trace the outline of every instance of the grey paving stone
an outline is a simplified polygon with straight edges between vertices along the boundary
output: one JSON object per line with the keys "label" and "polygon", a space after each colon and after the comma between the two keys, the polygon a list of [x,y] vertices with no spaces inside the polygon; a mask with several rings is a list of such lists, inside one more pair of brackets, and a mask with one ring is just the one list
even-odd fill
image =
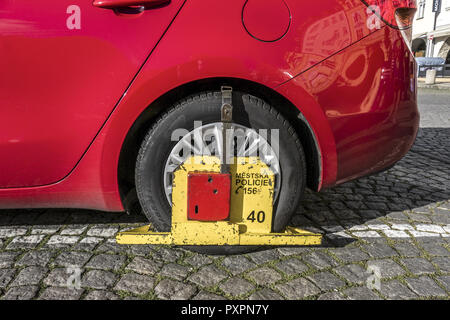
{"label": "grey paving stone", "polygon": [[306,262],[312,266],[312,267],[320,270],[325,268],[332,267],[336,266],[338,264],[334,259],[324,252],[322,251],[314,251],[302,256],[302,260]]}
{"label": "grey paving stone", "polygon": [[92,252],[98,245],[104,241],[104,239],[103,238],[93,237],[84,237],[77,243],[72,246],[71,249],[75,250],[86,251]]}
{"label": "grey paving stone", "polygon": [[430,262],[423,258],[403,258],[405,259],[401,259],[401,263],[403,263],[411,273],[418,275],[434,273],[438,271],[435,268]]}
{"label": "grey paving stone", "polygon": [[443,276],[438,276],[437,279],[441,285],[446,288],[447,291],[450,292],[450,275],[447,275]]}
{"label": "grey paving stone", "polygon": [[292,258],[285,260],[281,261],[276,264],[276,268],[282,272],[288,275],[300,274],[308,270],[308,266],[307,266],[302,262],[298,259],[294,258]]}
{"label": "grey paving stone", "polygon": [[240,274],[241,273],[256,266],[256,264],[248,260],[246,257],[238,255],[233,255],[235,256],[228,256],[223,259],[222,264],[224,267],[234,275]]}
{"label": "grey paving stone", "polygon": [[144,257],[148,256],[152,253],[154,252],[154,246],[152,245],[137,245],[139,246],[134,245],[130,245],[127,251],[129,253],[130,253],[135,256],[140,256]]}
{"label": "grey paving stone", "polygon": [[407,287],[401,283],[397,280],[392,280],[385,282],[381,282],[380,291],[381,294],[389,299],[394,300],[395,300],[415,299],[419,297],[412,291]]}
{"label": "grey paving stone", "polygon": [[[359,215],[355,214],[352,210],[344,210],[340,209],[342,210],[335,210],[334,212],[338,219],[339,220],[359,219]],[[357,203],[350,201],[346,201],[344,207],[347,207],[350,203],[350,206],[355,207],[355,204]],[[357,204],[356,206],[357,208],[361,206]]]}
{"label": "grey paving stone", "polygon": [[3,289],[7,287],[8,285],[14,278],[16,271],[15,269],[0,269],[0,289]]}
{"label": "grey paving stone", "polygon": [[25,254],[16,264],[18,266],[46,266],[47,264],[54,255],[54,252],[46,250],[37,250],[35,251],[30,251],[26,253]]}
{"label": "grey paving stone", "polygon": [[101,290],[109,289],[115,282],[117,277],[112,272],[99,270],[90,270],[85,273],[82,278],[82,284],[81,282],[82,287],[97,289],[103,289]]}
{"label": "grey paving stone", "polygon": [[288,282],[284,284],[280,284],[276,285],[277,290],[284,296],[289,300],[302,299],[310,296],[314,296],[320,293],[320,289],[316,286],[310,281],[304,278],[298,278]]}
{"label": "grey paving stone", "polygon": [[284,298],[283,297],[279,295],[279,294],[272,290],[267,288],[263,288],[263,289],[257,291],[250,295],[249,300],[281,300]]}
{"label": "grey paving stone", "polygon": [[[372,210],[368,209],[370,210],[358,210],[357,213],[365,220],[369,220],[375,219],[383,214],[380,211],[376,210]],[[406,219],[407,219],[406,215],[405,218]]]}
{"label": "grey paving stone", "polygon": [[389,213],[386,217],[390,219],[397,220],[395,221],[400,221],[404,222],[409,220],[408,216],[407,216],[402,212],[400,212],[396,211],[398,212],[393,212]]}
{"label": "grey paving stone", "polygon": [[259,285],[263,286],[267,285],[272,284],[282,279],[282,277],[278,272],[273,269],[266,267],[261,267],[248,273],[247,276]]}
{"label": "grey paving stone", "polygon": [[190,272],[191,268],[181,265],[173,263],[170,263],[163,266],[160,272],[160,275],[163,276],[174,278],[176,280],[184,280]]}
{"label": "grey paving stone", "polygon": [[346,289],[342,291],[349,299],[354,300],[381,300],[381,299],[378,295],[368,288],[364,286],[359,286],[361,287],[353,287]]}
{"label": "grey paving stone", "polygon": [[159,282],[154,291],[158,298],[166,300],[185,300],[190,298],[196,294],[197,290],[194,285],[187,284],[176,281],[169,279],[164,279]]}
{"label": "grey paving stone", "polygon": [[192,266],[197,268],[201,267],[205,265],[211,264],[213,261],[211,258],[205,255],[197,254],[194,255],[185,259],[184,262]]}
{"label": "grey paving stone", "polygon": [[76,267],[80,267],[80,268],[84,266],[92,256],[92,253],[88,252],[70,251],[64,251],[56,257],[52,264],[58,266],[62,266],[67,267],[71,266]]}
{"label": "grey paving stone", "polygon": [[[108,239],[104,240],[104,238],[94,237],[89,237],[92,238],[94,242],[95,241],[102,241],[102,243],[98,245],[98,246],[95,251],[98,253],[117,254],[124,254],[128,250],[127,246],[118,244],[113,240],[112,239]],[[86,237],[82,240],[87,239]]]}
{"label": "grey paving stone", "polygon": [[14,262],[16,258],[19,254],[18,252],[11,252],[5,251],[7,252],[0,252],[0,269],[7,268],[8,268],[14,265]]}
{"label": "grey paving stone", "polygon": [[431,261],[438,266],[439,269],[443,272],[450,272],[450,257],[436,257],[431,259]]}
{"label": "grey paving stone", "polygon": [[396,242],[394,246],[401,256],[406,257],[417,257],[421,255],[421,253],[419,249],[413,244],[410,242],[398,242],[397,244]]}
{"label": "grey paving stone", "polygon": [[52,235],[48,240],[45,245],[46,248],[60,249],[65,248],[69,248],[76,244],[80,238],[78,237],[80,236],[72,236]]}
{"label": "grey paving stone", "polygon": [[323,294],[318,297],[318,300],[345,300],[345,297],[339,292],[335,291],[331,291]]}
{"label": "grey paving stone", "polygon": [[39,288],[36,286],[21,286],[19,287],[13,287],[9,288],[9,289],[2,298],[2,300],[29,300],[34,298],[37,293]]}
{"label": "grey paving stone", "polygon": [[[438,206],[437,208],[444,210],[445,210],[449,211],[450,209],[450,202],[446,202],[448,203],[443,203]],[[450,212],[448,213],[449,215],[450,213]]]}
{"label": "grey paving stone", "polygon": [[360,249],[356,247],[344,247],[342,248],[330,249],[330,252],[345,263],[361,261],[365,261],[370,257]]}
{"label": "grey paving stone", "polygon": [[407,278],[406,280],[408,287],[418,295],[422,297],[442,297],[447,296],[446,292],[436,284],[436,282],[427,276],[421,276],[418,278]]}
{"label": "grey paving stone", "polygon": [[59,233],[62,235],[80,235],[84,233],[88,226],[84,225],[68,225]]}
{"label": "grey paving stone", "polygon": [[345,285],[345,282],[341,280],[337,277],[331,273],[327,271],[323,271],[325,272],[319,272],[307,277],[310,280],[318,287],[323,291],[327,291],[339,288]]}
{"label": "grey paving stone", "polygon": [[226,300],[226,298],[220,296],[209,292],[204,291],[200,291],[192,300]]}
{"label": "grey paving stone", "polygon": [[95,269],[108,270],[112,270],[116,271],[120,269],[123,265],[125,261],[125,256],[120,255],[102,254],[98,254],[91,259],[86,266],[87,267]]}
{"label": "grey paving stone", "polygon": [[418,244],[430,255],[442,256],[446,256],[450,257],[450,251],[445,248],[445,245],[448,245],[445,240],[435,239],[429,240],[431,239],[418,239]]}
{"label": "grey paving stone", "polygon": [[141,257],[135,257],[132,261],[126,268],[126,270],[134,271],[135,272],[140,274],[149,275],[153,275],[157,273],[161,268],[163,264],[159,261],[156,261],[152,259],[148,259]]}
{"label": "grey paving stone", "polygon": [[409,213],[406,213],[409,217],[412,220],[416,222],[421,222],[430,223],[432,222],[430,218],[430,217],[421,213],[407,212]]}
{"label": "grey paving stone", "polygon": [[209,287],[217,285],[223,279],[227,278],[227,274],[223,271],[212,265],[208,265],[203,267],[197,272],[189,276],[188,280],[202,287]]}
{"label": "grey paving stone", "polygon": [[50,225],[40,226],[34,225],[31,230],[31,234],[33,235],[35,234],[48,235],[56,233],[60,228],[60,226],[58,225]]}
{"label": "grey paving stone", "polygon": [[365,283],[367,279],[370,275],[364,268],[359,265],[355,264],[348,264],[350,265],[345,265],[337,267],[338,268],[333,269],[339,276],[345,279],[351,284],[361,284]]}
{"label": "grey paving stone", "polygon": [[314,221],[318,224],[320,225],[325,224],[332,224],[337,222],[336,217],[331,211],[322,209],[322,210],[319,209],[315,210],[311,211],[313,212],[307,212],[303,211],[303,213],[299,213],[303,215],[307,214],[310,219]]}
{"label": "grey paving stone", "polygon": [[263,264],[270,261],[279,259],[279,253],[276,249],[272,249],[270,250],[266,250],[249,253],[248,255],[252,261],[253,261],[257,264]]}
{"label": "grey paving stone", "polygon": [[0,228],[0,238],[8,238],[25,235],[28,231],[28,229],[26,228],[21,228],[15,227],[17,228]]}
{"label": "grey paving stone", "polygon": [[[175,262],[182,257],[183,257],[184,253],[181,251],[177,249],[163,247],[152,255],[152,258],[156,261],[160,261],[165,263],[170,262]],[[200,256],[198,255],[198,260],[201,260]],[[196,260],[195,259],[194,257],[192,261]],[[188,259],[184,260],[188,263],[186,260],[190,260]],[[191,264],[195,262],[190,263],[190,265]],[[194,266],[198,266],[200,265],[196,265]]]}
{"label": "grey paving stone", "polygon": [[[329,206],[335,215],[336,215],[340,212],[339,211],[347,209],[347,207],[343,202],[339,201],[338,202],[336,198],[336,201],[331,202],[328,206]],[[343,219],[341,218],[346,216],[340,216],[342,217],[338,217],[338,219]]]}
{"label": "grey paving stone", "polygon": [[388,210],[388,207],[386,203],[382,202],[366,202],[365,204],[369,209],[376,210],[384,211]]}
{"label": "grey paving stone", "polygon": [[393,248],[388,245],[384,243],[370,243],[370,244],[362,246],[362,249],[368,253],[370,257],[375,258],[386,258],[391,257],[398,256],[398,254]]}
{"label": "grey paving stone", "polygon": [[450,224],[450,214],[442,214],[442,212],[435,209],[435,214],[431,216],[430,217],[433,223],[436,224]]}
{"label": "grey paving stone", "polygon": [[102,290],[93,290],[86,295],[84,299],[87,300],[118,300],[121,298],[115,294],[111,292]]}
{"label": "grey paving stone", "polygon": [[50,271],[50,272],[43,281],[44,284],[48,286],[52,286],[65,287],[67,286],[67,283],[73,272],[69,272],[69,270],[65,268],[56,268]]}
{"label": "grey paving stone", "polygon": [[45,237],[44,235],[32,235],[28,236],[20,236],[16,237],[8,244],[7,249],[13,250],[16,249],[32,249],[38,246],[39,244]]}
{"label": "grey paving stone", "polygon": [[108,226],[106,227],[93,227],[88,230],[87,233],[88,236],[97,237],[105,237],[107,238],[114,237],[116,233],[117,233],[119,228],[116,226]]}
{"label": "grey paving stone", "polygon": [[82,289],[65,288],[61,287],[49,287],[44,290],[44,292],[40,295],[39,299],[42,300],[78,300],[82,294],[84,290]]}
{"label": "grey paving stone", "polygon": [[[370,214],[372,210],[361,210],[367,208],[364,202],[362,201],[353,201],[349,200],[351,201],[346,201],[346,205],[351,209],[356,210],[359,217],[366,218],[372,218],[375,216],[370,215]],[[361,215],[361,211],[363,212]]]}
{"label": "grey paving stone", "polygon": [[38,266],[30,266],[21,270],[14,280],[11,284],[11,286],[16,286],[35,285],[39,284],[40,280],[44,277],[48,270],[47,268]]}
{"label": "grey paving stone", "polygon": [[244,279],[238,277],[234,277],[229,279],[223,283],[219,285],[220,289],[224,291],[225,293],[230,295],[233,296],[238,296],[247,294],[249,292],[254,289],[254,285],[251,284],[251,283]]}
{"label": "grey paving stone", "polygon": [[310,249],[306,247],[279,247],[281,248],[277,248],[277,250],[281,256],[302,255],[310,251]]}
{"label": "grey paving stone", "polygon": [[114,288],[116,290],[124,291],[133,293],[137,295],[142,295],[148,293],[153,287],[154,283],[154,279],[149,276],[141,275],[134,273],[128,273],[123,275],[119,281]]}
{"label": "grey paving stone", "polygon": [[369,261],[367,266],[378,267],[382,278],[389,278],[404,275],[406,272],[401,266],[394,261],[390,259],[379,259],[381,260],[377,260]]}

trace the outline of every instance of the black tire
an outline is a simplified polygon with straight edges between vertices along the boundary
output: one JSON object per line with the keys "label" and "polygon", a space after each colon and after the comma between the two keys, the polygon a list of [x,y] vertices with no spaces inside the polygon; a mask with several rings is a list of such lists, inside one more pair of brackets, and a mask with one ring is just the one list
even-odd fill
{"label": "black tire", "polygon": [[[190,131],[194,129],[194,121],[201,121],[206,124],[220,121],[221,92],[206,92],[189,97],[181,101],[159,117],[150,129],[141,146],[137,160],[135,175],[137,194],[144,213],[157,231],[170,231],[171,221],[171,208],[166,198],[163,180],[165,163],[172,149],[178,141],[171,141],[171,133],[178,128],[184,128]],[[281,184],[278,198],[274,206],[273,231],[280,232],[286,227],[299,204],[300,199],[304,191],[306,179],[306,169],[305,158],[301,144],[295,130],[283,116],[271,106],[260,99],[244,93],[233,91],[233,122],[255,129],[279,129],[279,158],[281,170]],[[186,248],[199,252],[210,254],[233,254],[251,251],[256,247],[242,246],[190,246]]]}

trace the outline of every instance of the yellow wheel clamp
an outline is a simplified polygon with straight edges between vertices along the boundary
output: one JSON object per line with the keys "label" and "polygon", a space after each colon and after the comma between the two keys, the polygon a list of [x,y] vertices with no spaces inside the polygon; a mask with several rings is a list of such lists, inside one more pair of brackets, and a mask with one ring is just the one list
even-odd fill
{"label": "yellow wheel clamp", "polygon": [[[270,168],[257,157],[239,157],[235,158],[234,164],[230,164],[228,170],[228,190],[214,184],[214,179],[223,172],[221,166],[221,159],[213,156],[191,156],[174,172],[172,198],[172,219],[170,232],[150,232],[150,225],[119,233],[115,236],[119,244],[150,244],[183,245],[264,245],[276,246],[289,245],[295,246],[304,245],[319,245],[321,241],[321,235],[297,228],[289,227],[282,233],[272,233],[274,176]],[[212,187],[196,188],[198,179],[203,177],[210,183]],[[209,211],[217,212],[217,217],[221,216],[220,221],[199,221],[210,218]],[[220,196],[226,196],[218,201],[216,206],[215,199]],[[205,207],[209,208],[207,212],[201,209]],[[229,203],[223,203],[226,198]],[[227,212],[225,217],[222,212]]]}

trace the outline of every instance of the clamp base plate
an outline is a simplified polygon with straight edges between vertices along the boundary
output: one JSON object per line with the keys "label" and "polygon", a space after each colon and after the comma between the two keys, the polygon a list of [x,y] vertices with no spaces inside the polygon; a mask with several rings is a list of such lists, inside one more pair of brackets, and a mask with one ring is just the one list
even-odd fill
{"label": "clamp base plate", "polygon": [[118,244],[153,244],[176,245],[289,245],[297,246],[304,245],[317,245],[321,244],[322,235],[297,228],[289,227],[282,233],[271,232],[272,225],[274,182],[274,175],[270,168],[257,157],[236,157],[230,167],[231,183],[230,198],[230,215],[228,221],[197,221],[188,219],[188,178],[190,173],[207,175],[221,172],[221,163],[219,158],[212,156],[192,156],[174,172],[174,178],[172,200],[172,213],[171,232],[151,232],[149,225],[116,234],[116,239]]}
{"label": "clamp base plate", "polygon": [[193,222],[179,223],[172,224],[172,232],[153,232],[149,231],[151,226],[149,225],[118,233],[116,237],[118,244],[152,244],[175,245],[273,245],[294,246],[317,245],[321,244],[322,235],[297,228],[289,227],[282,233],[256,233],[246,232],[245,224],[237,224],[224,221],[212,222],[203,222],[191,221]]}

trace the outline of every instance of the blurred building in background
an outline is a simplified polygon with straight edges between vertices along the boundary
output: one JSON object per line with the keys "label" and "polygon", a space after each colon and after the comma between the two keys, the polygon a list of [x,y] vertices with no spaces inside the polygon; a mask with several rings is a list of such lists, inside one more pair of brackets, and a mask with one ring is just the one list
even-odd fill
{"label": "blurred building in background", "polygon": [[446,60],[445,64],[450,64],[450,0],[417,0],[417,9],[413,24],[413,37],[412,50],[416,57],[439,57]]}

